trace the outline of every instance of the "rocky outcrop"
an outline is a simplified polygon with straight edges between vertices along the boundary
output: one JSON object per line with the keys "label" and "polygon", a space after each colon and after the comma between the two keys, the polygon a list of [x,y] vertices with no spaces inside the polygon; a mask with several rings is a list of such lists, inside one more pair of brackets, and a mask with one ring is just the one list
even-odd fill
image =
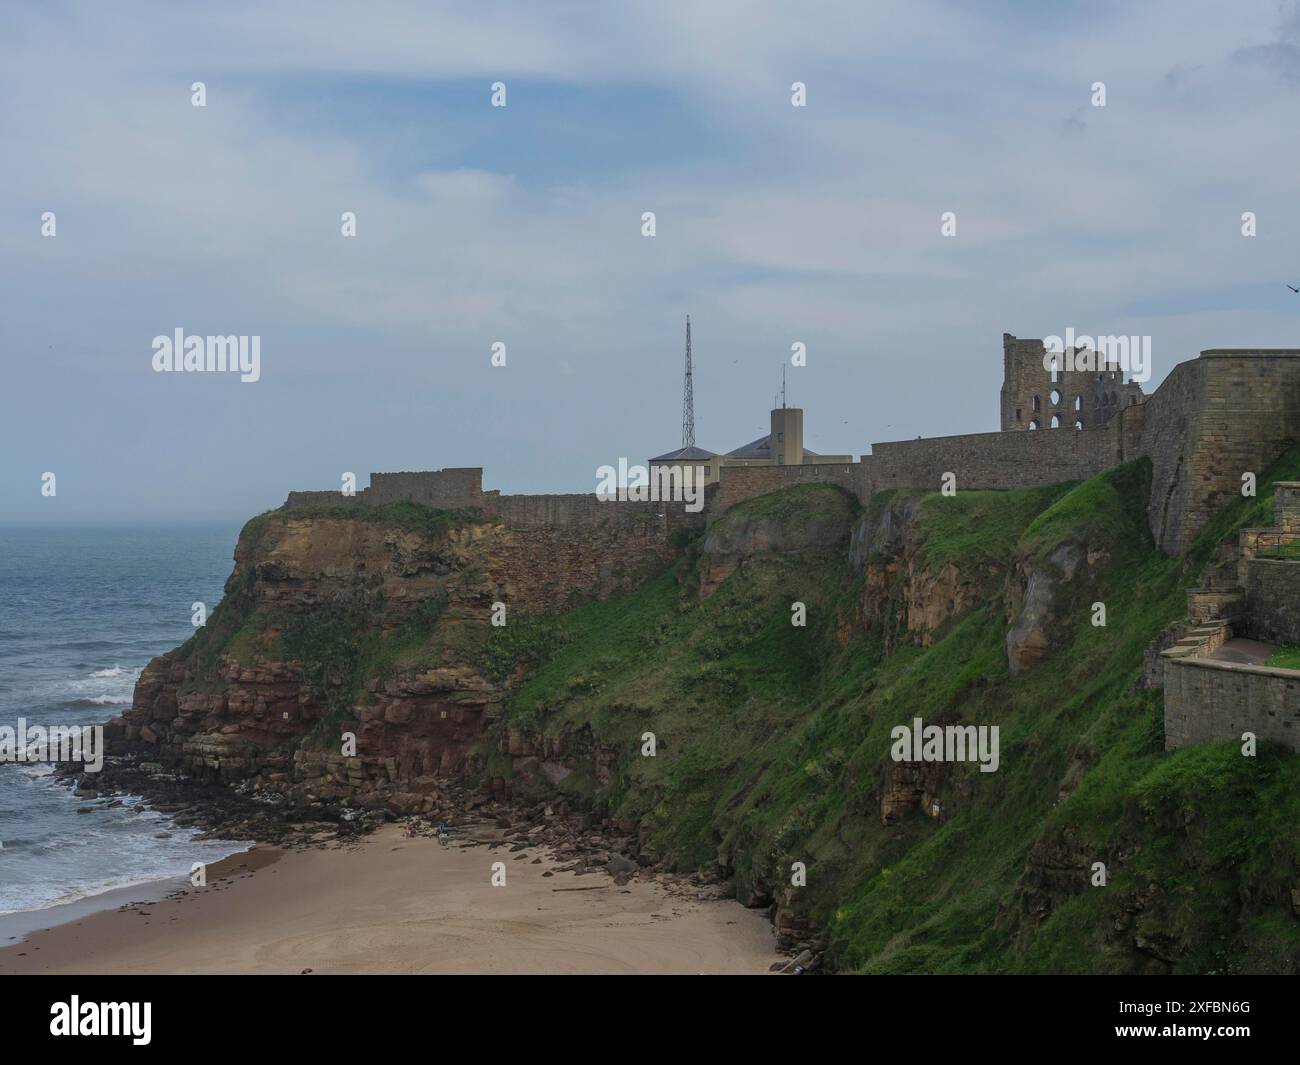
{"label": "rocky outcrop", "polygon": [[1073,579],[1084,556],[1081,547],[1067,542],[1057,546],[1041,558],[1021,559],[1015,564],[1008,586],[1008,619],[1010,626],[1006,639],[1009,669],[1014,674],[1027,670],[1048,657],[1053,645],[1055,628],[1063,609],[1062,587]]}
{"label": "rocky outcrop", "polygon": [[1078,540],[1066,539],[1047,551],[1022,555],[1015,561],[1007,587],[1007,612],[1009,628],[1006,639],[1008,666],[1013,675],[1027,671],[1046,659],[1068,638],[1070,626],[1077,625],[1092,608],[1094,584],[1110,561],[1110,555],[1106,550],[1088,547]]}
{"label": "rocky outcrop", "polygon": [[[131,709],[107,726],[111,753],[151,765],[164,775],[276,793],[293,801],[378,803],[393,813],[428,812],[439,790],[434,780],[460,777],[506,691],[509,677],[490,670],[481,651],[490,637],[493,603],[504,603],[508,621],[553,612],[579,601],[630,589],[672,560],[673,548],[651,522],[643,529],[514,527],[500,520],[457,519],[411,506],[395,521],[370,511],[352,516],[279,511],[251,521],[240,538],[224,601],[193,641],[151,662],[138,680]],[[294,634],[302,624],[321,646],[295,657]]]}
{"label": "rocky outcrop", "polygon": [[853,499],[836,487],[818,485],[802,487],[783,494],[783,504],[775,505],[766,497],[738,505],[709,527],[701,546],[699,569],[700,598],[710,597],[720,584],[757,555],[791,555],[840,550],[850,535],[855,508]]}
{"label": "rocky outcrop", "polygon": [[950,765],[940,762],[900,762],[886,761],[884,767],[880,803],[880,817],[883,825],[895,824],[911,811],[915,809],[936,820],[943,820],[944,810],[940,795],[949,775]]}
{"label": "rocky outcrop", "polygon": [[949,561],[932,562],[927,556],[918,522],[920,499],[917,495],[899,494],[865,514],[855,526],[850,542],[850,562],[864,577],[858,606],[864,628],[881,632],[887,654],[903,643],[930,647],[955,619],[1000,589],[1005,571],[993,562],[964,569]]}

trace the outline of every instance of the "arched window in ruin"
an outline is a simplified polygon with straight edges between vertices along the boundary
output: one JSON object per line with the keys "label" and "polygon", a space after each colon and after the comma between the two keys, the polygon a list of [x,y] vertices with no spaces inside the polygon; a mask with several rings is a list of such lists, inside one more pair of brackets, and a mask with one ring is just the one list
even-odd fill
{"label": "arched window in ruin", "polygon": [[1053,415],[1050,421],[1050,427],[1054,429],[1060,428],[1061,424],[1059,416]]}
{"label": "arched window in ruin", "polygon": [[1076,419],[1073,427],[1077,430],[1082,430],[1084,427],[1082,419]]}
{"label": "arched window in ruin", "polygon": [[1049,398],[1052,405],[1055,406],[1059,405],[1062,397],[1060,391],[1054,389],[1050,393]]}
{"label": "arched window in ruin", "polygon": [[1083,398],[1081,394],[1075,397],[1074,406],[1074,410],[1080,413],[1083,409]]}
{"label": "arched window in ruin", "polygon": [[1034,395],[1032,399],[1032,407],[1033,411],[1037,412],[1041,410],[1041,404],[1039,395]]}
{"label": "arched window in ruin", "polygon": [[1039,421],[1035,418],[1030,421],[1028,425],[1028,430],[1036,430],[1040,428]]}

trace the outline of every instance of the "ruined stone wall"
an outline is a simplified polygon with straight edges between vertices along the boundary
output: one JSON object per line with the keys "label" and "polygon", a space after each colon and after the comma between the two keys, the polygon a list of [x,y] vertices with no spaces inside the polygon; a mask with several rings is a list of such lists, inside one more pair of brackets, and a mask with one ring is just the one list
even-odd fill
{"label": "ruined stone wall", "polygon": [[1271,643],[1295,645],[1300,643],[1300,610],[1296,609],[1300,601],[1300,562],[1254,558],[1243,563],[1246,596],[1245,635],[1255,639]]}
{"label": "ruined stone wall", "polygon": [[1114,358],[1113,353],[1101,355],[1079,348],[1093,361],[1094,369],[1069,369],[1064,352],[1055,377],[1045,364],[1046,350],[1042,339],[1022,339],[1003,333],[1004,375],[1001,395],[1000,426],[1003,431],[1021,431],[1050,428],[1053,415],[1059,419],[1059,427],[1074,429],[1077,421],[1085,428],[1102,428],[1121,410],[1142,402],[1143,394],[1139,383],[1124,380],[1124,372],[1112,362],[1102,369],[1101,358]]}
{"label": "ruined stone wall", "polygon": [[1165,747],[1170,750],[1193,745],[1228,741],[1241,742],[1242,733],[1249,731],[1260,739],[1273,740],[1300,752],[1300,672],[1215,661],[1201,658],[1165,659],[1164,690]]}

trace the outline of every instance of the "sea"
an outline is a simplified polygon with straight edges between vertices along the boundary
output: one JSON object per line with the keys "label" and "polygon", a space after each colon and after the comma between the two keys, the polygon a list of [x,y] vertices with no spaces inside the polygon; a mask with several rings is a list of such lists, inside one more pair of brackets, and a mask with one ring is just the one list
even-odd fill
{"label": "sea", "polygon": [[[150,659],[184,642],[194,633],[192,604],[203,602],[209,615],[220,599],[223,585],[232,568],[238,523],[0,525],[0,725],[78,726],[103,722],[130,706],[135,681]],[[0,763],[0,917],[120,894],[122,889],[189,875],[194,861],[209,863],[247,848],[245,841],[196,840],[197,830],[181,827],[133,797],[111,808],[106,800],[85,800],[55,782],[48,764]]]}

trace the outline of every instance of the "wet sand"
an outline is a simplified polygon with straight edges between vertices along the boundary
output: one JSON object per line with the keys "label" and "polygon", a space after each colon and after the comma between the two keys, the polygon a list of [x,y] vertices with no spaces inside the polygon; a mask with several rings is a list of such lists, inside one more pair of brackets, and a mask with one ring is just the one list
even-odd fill
{"label": "wet sand", "polygon": [[[206,888],[157,884],[158,901],[90,914],[27,936],[23,941],[0,950],[0,974],[243,973],[426,973],[467,974],[765,973],[779,957],[768,920],[733,901],[706,901],[669,882],[635,880],[621,888],[606,874],[543,873],[557,868],[540,847],[512,854],[507,847],[443,847],[431,838],[406,839],[398,826],[388,826],[349,847],[290,851],[259,847],[211,866]],[[492,886],[492,864],[505,864],[506,886]]]}

